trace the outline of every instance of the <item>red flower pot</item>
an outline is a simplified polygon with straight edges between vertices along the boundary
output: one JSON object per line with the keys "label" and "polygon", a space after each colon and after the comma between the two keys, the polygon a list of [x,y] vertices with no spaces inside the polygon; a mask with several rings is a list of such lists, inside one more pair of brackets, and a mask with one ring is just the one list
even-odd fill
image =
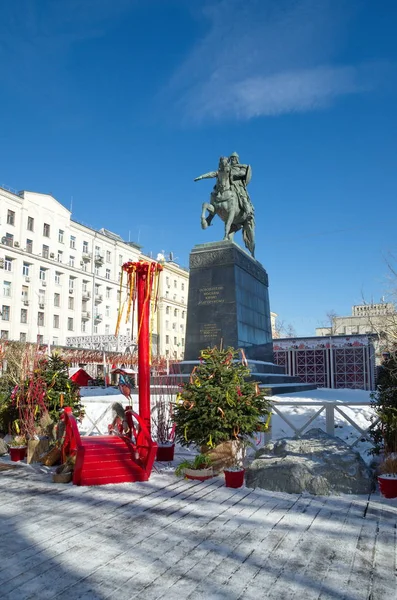
{"label": "red flower pot", "polygon": [[27,451],[27,447],[10,447],[9,449],[11,461],[16,462],[23,460],[26,458]]}
{"label": "red flower pot", "polygon": [[381,494],[386,498],[397,498],[397,476],[389,477],[382,475],[378,476],[378,481]]}
{"label": "red flower pot", "polygon": [[243,469],[239,471],[232,471],[226,470],[224,471],[225,477],[225,481],[226,487],[235,488],[239,488],[243,486],[244,481],[245,469]]}
{"label": "red flower pot", "polygon": [[158,461],[169,462],[174,460],[174,456],[175,444],[171,444],[169,445],[165,445],[163,446],[159,445],[157,449],[156,460]]}

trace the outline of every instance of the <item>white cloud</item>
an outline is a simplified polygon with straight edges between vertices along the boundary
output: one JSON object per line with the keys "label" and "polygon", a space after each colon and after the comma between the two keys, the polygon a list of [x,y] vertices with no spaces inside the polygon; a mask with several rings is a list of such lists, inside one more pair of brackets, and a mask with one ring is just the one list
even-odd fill
{"label": "white cloud", "polygon": [[345,37],[348,21],[355,3],[338,0],[235,0],[214,0],[207,5],[204,13],[209,22],[208,32],[192,51],[174,75],[167,90],[178,110],[189,120],[223,119],[232,118],[247,119],[263,115],[273,115],[314,110],[329,106],[339,96],[363,92],[371,88],[371,80],[365,68],[335,64],[338,59],[338,53]]}

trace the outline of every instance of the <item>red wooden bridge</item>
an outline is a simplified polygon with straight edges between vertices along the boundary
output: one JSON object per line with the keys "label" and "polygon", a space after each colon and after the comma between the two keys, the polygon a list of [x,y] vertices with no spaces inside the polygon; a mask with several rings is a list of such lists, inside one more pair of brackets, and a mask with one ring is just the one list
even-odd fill
{"label": "red wooden bridge", "polygon": [[64,463],[67,457],[75,457],[75,464],[72,482],[76,485],[88,486],[128,482],[145,481],[149,479],[156,455],[157,445],[151,438],[143,420],[128,406],[125,411],[125,417],[128,427],[127,433],[117,433],[113,435],[87,436],[80,436],[76,420],[73,415],[71,408],[65,407],[63,414],[65,425],[65,437],[62,449],[62,459]]}

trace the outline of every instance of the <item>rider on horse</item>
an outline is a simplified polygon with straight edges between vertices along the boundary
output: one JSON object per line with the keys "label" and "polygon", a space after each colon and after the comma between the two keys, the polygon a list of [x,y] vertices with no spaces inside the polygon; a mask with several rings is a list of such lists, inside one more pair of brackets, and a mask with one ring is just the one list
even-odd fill
{"label": "rider on horse", "polygon": [[[239,155],[234,151],[229,157],[228,162],[230,165],[230,183],[231,187],[235,192],[237,196],[241,210],[245,213],[247,222],[254,219],[254,208],[252,204],[247,190],[247,186],[251,179],[252,173],[250,165],[244,165],[239,163]],[[217,181],[211,193],[211,205],[216,206],[219,201],[220,192]],[[212,171],[195,178],[194,181],[210,178],[218,178],[218,171]],[[215,214],[207,216],[207,223],[210,224],[215,215]]]}

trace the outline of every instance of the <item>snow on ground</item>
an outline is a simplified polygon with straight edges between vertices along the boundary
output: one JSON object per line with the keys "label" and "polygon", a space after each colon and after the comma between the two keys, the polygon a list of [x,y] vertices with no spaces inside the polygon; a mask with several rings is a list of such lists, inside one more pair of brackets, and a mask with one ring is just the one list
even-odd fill
{"label": "snow on ground", "polygon": [[[374,413],[370,405],[370,391],[347,389],[331,389],[321,388],[316,390],[273,396],[272,400],[276,406],[296,428],[301,428],[322,406],[309,406],[315,402],[328,403],[337,403],[349,418],[364,431],[369,427]],[[86,398],[86,406],[87,416],[83,422],[81,430],[84,434],[92,427],[93,421],[98,421],[99,428],[104,434],[107,429],[107,424],[111,422],[111,412],[103,413],[115,401],[125,405],[127,401],[117,388],[112,387],[104,388],[92,387],[90,388],[81,388],[82,402]],[[335,409],[335,435],[352,445],[361,434],[340,414]],[[272,421],[272,439],[279,439],[285,437],[293,437],[294,431],[278,414],[273,414]],[[372,456],[367,453],[373,445],[367,441],[358,441],[358,443],[354,446],[366,462],[371,462]],[[318,427],[325,430],[325,410],[303,431]],[[264,443],[264,435],[260,434],[254,441],[257,448],[261,447]],[[133,390],[133,408],[138,411],[138,399],[137,390]],[[281,402],[289,402],[291,406],[278,405]],[[152,394],[152,403],[156,402],[156,394]],[[190,451],[180,448],[182,454]],[[93,433],[98,434],[99,430],[95,428]],[[307,406],[301,406],[296,403],[303,403]],[[361,407],[359,403],[367,403]]]}
{"label": "snow on ground", "polygon": [[[313,402],[337,403],[346,415],[364,431],[372,424],[371,418],[375,415],[369,404],[371,392],[364,390],[320,388],[312,391],[306,391],[280,395],[271,397],[275,405],[291,422],[295,427],[300,428],[322,407],[318,406],[310,407]],[[351,445],[361,434],[335,409],[335,435]],[[272,439],[277,439],[294,436],[294,432],[291,428],[279,415],[273,414],[272,421]],[[370,463],[373,457],[367,453],[373,445],[367,441],[359,441],[355,446],[365,461]],[[325,430],[325,410],[304,430],[318,427]],[[292,406],[277,406],[279,402],[290,402]],[[295,405],[300,402],[305,402],[307,406]],[[368,406],[353,406],[364,402]]]}

